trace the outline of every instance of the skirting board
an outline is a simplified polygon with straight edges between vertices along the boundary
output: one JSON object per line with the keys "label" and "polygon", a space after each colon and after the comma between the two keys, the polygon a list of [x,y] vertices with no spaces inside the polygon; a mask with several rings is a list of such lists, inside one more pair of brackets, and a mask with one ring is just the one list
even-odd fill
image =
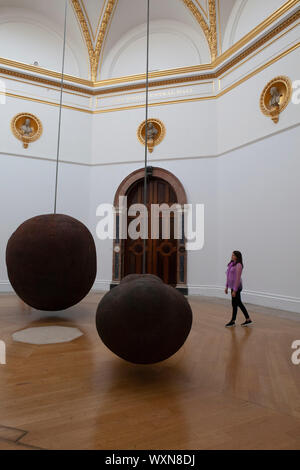
{"label": "skirting board", "polygon": [[[291,297],[269,293],[244,290],[243,293],[243,300],[244,302],[271,308],[293,312],[300,313],[300,298]],[[224,287],[216,286],[202,286],[188,285],[189,296],[205,296],[225,299],[230,300],[229,296],[226,296],[224,292]],[[96,280],[92,289],[93,292],[105,292],[110,290],[111,280]],[[8,281],[0,281],[0,293],[12,293],[13,289]]]}
{"label": "skirting board", "polygon": [[[292,297],[270,293],[262,292],[251,291],[245,289],[242,293],[244,303],[251,303],[255,305],[293,312],[300,313],[300,298]],[[189,291],[189,296],[203,296],[219,298],[226,300],[230,300],[230,297],[225,295],[224,291],[224,287],[216,286],[200,286],[188,285]]]}

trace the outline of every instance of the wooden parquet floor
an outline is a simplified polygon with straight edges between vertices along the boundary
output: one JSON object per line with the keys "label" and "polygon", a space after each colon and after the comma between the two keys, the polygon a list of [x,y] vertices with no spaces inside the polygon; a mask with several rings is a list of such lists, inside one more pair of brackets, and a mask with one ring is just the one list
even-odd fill
{"label": "wooden parquet floor", "polygon": [[[13,295],[0,295],[0,339],[7,343],[7,365],[0,365],[0,449],[184,449],[300,449],[300,366],[293,365],[291,358],[293,341],[300,340],[300,315],[247,305],[255,324],[252,328],[244,329],[239,326],[229,331],[223,327],[230,318],[230,303],[222,300],[194,297],[189,298],[194,314],[194,321],[192,331],[184,347],[171,359],[153,366],[138,366],[127,363],[111,353],[100,341],[95,328],[95,311],[102,294],[93,293],[77,306],[54,316],[32,310],[23,304]],[[78,326],[85,335],[71,343],[41,346],[30,345],[12,342],[12,333],[26,327],[53,325]],[[238,324],[244,319],[239,313]]]}

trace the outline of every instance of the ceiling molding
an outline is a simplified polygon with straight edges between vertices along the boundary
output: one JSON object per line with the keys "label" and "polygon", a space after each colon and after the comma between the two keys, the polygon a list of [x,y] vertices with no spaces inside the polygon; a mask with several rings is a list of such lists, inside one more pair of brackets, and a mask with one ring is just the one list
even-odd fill
{"label": "ceiling molding", "polygon": [[92,81],[96,81],[100,57],[105,37],[111,17],[113,10],[117,0],[106,0],[106,4],[102,18],[100,28],[98,33],[95,48],[93,42],[89,28],[87,19],[85,16],[83,9],[81,5],[80,0],[71,0],[73,8],[80,24],[81,30],[83,34],[88,51],[90,64],[90,73]]}
{"label": "ceiling molding", "polygon": [[201,12],[192,0],[182,0],[186,6],[191,12],[201,27],[207,40],[210,50],[211,58],[211,62],[215,61],[218,55],[217,34],[216,7],[216,0],[209,0],[209,26],[207,23],[202,13]]}

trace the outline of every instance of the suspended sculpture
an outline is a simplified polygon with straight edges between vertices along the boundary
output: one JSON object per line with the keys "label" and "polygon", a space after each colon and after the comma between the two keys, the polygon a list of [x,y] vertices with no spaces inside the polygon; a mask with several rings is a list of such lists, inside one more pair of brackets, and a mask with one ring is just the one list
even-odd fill
{"label": "suspended sculpture", "polygon": [[67,215],[57,214],[57,198],[62,106],[66,41],[67,0],[65,6],[65,17],[63,51],[59,114],[55,188],[54,213],[37,216],[26,221],[17,229],[8,241],[6,252],[6,260],[8,275],[12,286],[19,297],[27,304],[37,309],[47,311],[57,311],[66,309],[76,304],[84,298],[90,290],[95,280],[96,274],[96,250],[93,238],[86,226],[77,220]]}
{"label": "suspended sculpture", "polygon": [[99,304],[96,316],[96,325],[98,333],[103,342],[111,351],[124,360],[137,364],[153,364],[167,359],[176,353],[184,344],[190,332],[192,324],[192,310],[186,298],[174,288],[165,284],[153,275],[141,276],[125,278],[120,284],[105,295]]}
{"label": "suspended sculpture", "polygon": [[66,215],[54,214],[36,216],[24,222],[9,239],[6,252],[6,260],[9,279],[16,293],[26,304],[39,310],[50,311],[64,310],[80,302],[89,292],[95,280],[96,274],[96,250],[93,238],[86,226],[77,220]]}
{"label": "suspended sculpture", "polygon": [[[184,344],[190,332],[192,324],[192,310],[186,298],[174,288],[163,283],[161,279],[156,276],[146,273],[147,258],[146,239],[144,239],[143,250],[143,275],[132,274],[124,278],[118,286],[114,288],[102,298],[98,307],[96,317],[96,325],[99,336],[107,347],[120,358],[136,364],[153,364],[167,359],[177,352]],[[147,145],[149,129],[148,123],[149,73],[149,19],[150,1],[147,0],[147,32],[146,105],[145,134],[144,142],[145,150],[144,197],[144,206],[147,201],[147,165],[148,149]]]}

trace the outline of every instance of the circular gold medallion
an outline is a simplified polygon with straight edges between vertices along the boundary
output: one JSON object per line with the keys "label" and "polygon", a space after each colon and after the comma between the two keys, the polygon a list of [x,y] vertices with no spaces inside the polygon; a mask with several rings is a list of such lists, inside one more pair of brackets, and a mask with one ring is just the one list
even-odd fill
{"label": "circular gold medallion", "polygon": [[280,113],[286,108],[290,101],[292,94],[292,84],[289,78],[284,76],[278,76],[269,82],[265,87],[261,95],[260,101],[260,105],[262,113],[267,116],[271,117],[272,121],[278,124]]}
{"label": "circular gold medallion", "polygon": [[11,128],[13,133],[17,139],[23,142],[24,148],[28,148],[29,143],[33,142],[39,139],[42,133],[43,129],[41,121],[37,117],[32,114],[28,113],[20,113],[14,117],[11,122]]}
{"label": "circular gold medallion", "polygon": [[[166,132],[165,126],[164,126],[163,122],[158,119],[148,119],[147,143],[149,152],[152,153],[155,146],[161,143],[165,136]],[[144,120],[140,125],[137,132],[138,139],[142,145],[145,145],[146,123]]]}

